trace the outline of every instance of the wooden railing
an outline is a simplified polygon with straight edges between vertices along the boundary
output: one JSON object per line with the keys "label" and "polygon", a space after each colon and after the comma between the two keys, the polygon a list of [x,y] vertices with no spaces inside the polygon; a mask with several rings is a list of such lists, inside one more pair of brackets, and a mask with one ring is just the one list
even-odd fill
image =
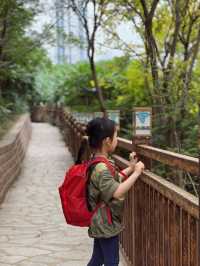
{"label": "wooden railing", "polygon": [[[145,170],[142,175],[128,193],[125,203],[125,210],[124,217],[125,229],[120,236],[121,249],[128,265],[139,266],[200,266],[199,262],[200,258],[199,239],[199,209],[198,198],[187,192],[163,178],[157,175],[149,170]],[[136,149],[138,154],[146,160],[152,159],[173,167],[195,174],[199,174],[199,163],[197,158],[191,157],[145,145],[137,145]],[[80,144],[84,134],[85,129],[84,125],[79,124],[70,114],[61,109],[57,109],[55,116],[59,117],[60,127],[63,133],[66,143],[74,158],[76,158]],[[132,142],[125,139],[119,138],[118,145],[121,149],[128,151],[132,151],[133,147]],[[128,161],[117,154],[113,156],[120,169],[128,166]],[[86,156],[89,156],[89,149]]]}

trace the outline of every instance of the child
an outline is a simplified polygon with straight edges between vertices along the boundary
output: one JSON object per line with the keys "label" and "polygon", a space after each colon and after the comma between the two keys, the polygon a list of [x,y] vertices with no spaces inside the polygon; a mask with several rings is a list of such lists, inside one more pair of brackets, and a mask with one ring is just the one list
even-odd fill
{"label": "child", "polygon": [[[113,175],[105,163],[101,162],[90,168],[89,175],[89,179],[87,189],[88,203],[88,207],[91,211],[95,209],[96,205],[100,202],[102,203],[95,213],[92,218],[91,224],[88,230],[89,237],[94,238],[93,254],[87,266],[100,266],[104,264],[106,266],[117,266],[119,263],[119,233],[123,230],[122,219],[124,201],[124,197],[126,193],[132,186],[144,169],[144,165],[141,161],[137,163],[137,159],[132,159],[128,168],[125,169],[121,172],[130,177],[123,182],[123,176],[116,171],[114,177]],[[88,124],[86,132],[88,136],[89,145],[93,152],[93,157],[102,157],[108,159],[110,154],[114,151],[117,145],[117,128],[115,124],[112,120],[105,118],[96,118],[91,121]],[[110,164],[114,165],[113,161],[109,160]],[[132,158],[136,153],[132,153]]]}

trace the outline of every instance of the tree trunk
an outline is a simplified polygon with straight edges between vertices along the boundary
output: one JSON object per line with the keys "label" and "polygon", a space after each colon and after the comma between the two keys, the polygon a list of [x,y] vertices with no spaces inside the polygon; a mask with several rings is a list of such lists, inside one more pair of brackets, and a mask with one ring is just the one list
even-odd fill
{"label": "tree trunk", "polygon": [[90,64],[92,75],[92,77],[94,82],[98,97],[100,105],[101,110],[104,114],[105,117],[106,115],[106,111],[103,95],[102,91],[99,85],[97,77],[96,68],[94,61],[94,58],[92,57],[90,57]]}
{"label": "tree trunk", "polygon": [[[188,114],[186,113],[187,109],[187,104],[189,93],[192,76],[192,74],[195,64],[198,55],[200,43],[200,29],[199,29],[197,37],[197,39],[192,56],[190,65],[189,67],[184,74],[183,81],[184,79],[183,88],[183,92],[180,101],[180,118],[181,122],[186,116]],[[184,131],[181,131],[180,134],[181,142],[185,141],[184,140]],[[186,61],[187,59],[189,60],[186,55]]]}

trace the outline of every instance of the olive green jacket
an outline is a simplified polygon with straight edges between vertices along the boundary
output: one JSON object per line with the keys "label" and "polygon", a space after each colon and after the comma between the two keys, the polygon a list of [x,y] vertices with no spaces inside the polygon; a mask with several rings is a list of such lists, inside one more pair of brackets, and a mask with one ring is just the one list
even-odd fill
{"label": "olive green jacket", "polygon": [[[114,236],[118,234],[122,231],[124,227],[122,223],[123,210],[124,206],[124,199],[118,200],[120,199],[114,199],[113,196],[114,193],[122,181],[122,176],[115,170],[115,176],[113,176],[105,163],[102,162],[95,165],[91,171],[87,189],[88,201],[88,206],[91,211],[95,209],[96,205],[100,202],[102,203],[101,205],[95,213],[92,218],[90,228],[89,226],[88,232],[89,236],[93,238],[108,238]],[[111,216],[111,224],[109,218],[109,209]],[[113,164],[115,163],[112,160],[109,161]]]}

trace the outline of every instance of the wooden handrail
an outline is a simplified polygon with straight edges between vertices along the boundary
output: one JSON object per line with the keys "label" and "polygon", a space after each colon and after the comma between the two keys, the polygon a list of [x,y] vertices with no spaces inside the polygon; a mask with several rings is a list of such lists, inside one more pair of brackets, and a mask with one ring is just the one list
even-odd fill
{"label": "wooden handrail", "polygon": [[118,147],[121,148],[125,149],[129,151],[132,151],[133,149],[132,141],[119,137],[118,138]]}
{"label": "wooden handrail", "polygon": [[199,168],[198,158],[195,158],[190,156],[184,155],[169,151],[161,149],[146,145],[138,145],[137,147],[137,151],[139,154],[152,159],[163,163],[167,165],[176,167],[182,170],[198,175],[198,166]]}
{"label": "wooden handrail", "polygon": [[[137,145],[136,152],[140,155],[144,156],[150,159],[155,160],[170,166],[179,168],[180,169],[188,172],[194,174],[198,175],[199,171],[199,169],[198,158],[196,158],[186,155],[184,155],[177,153],[161,149],[147,145]],[[126,150],[131,152],[133,149],[132,141],[119,137],[118,138],[118,147]],[[75,119],[71,117],[68,118],[72,127],[76,127],[76,129],[78,129],[81,134],[84,134],[85,130],[85,126],[83,124],[77,123]]]}
{"label": "wooden handrail", "polygon": [[[184,155],[177,153],[161,149],[147,145],[137,145],[136,151],[138,154],[153,160],[155,160],[170,166],[180,168],[178,169],[184,170],[193,174],[194,174],[198,175],[199,171],[199,167],[198,158],[196,158],[186,155]],[[121,148],[125,149],[129,151],[133,151],[133,146],[131,141],[122,138],[118,138],[118,147]]]}

